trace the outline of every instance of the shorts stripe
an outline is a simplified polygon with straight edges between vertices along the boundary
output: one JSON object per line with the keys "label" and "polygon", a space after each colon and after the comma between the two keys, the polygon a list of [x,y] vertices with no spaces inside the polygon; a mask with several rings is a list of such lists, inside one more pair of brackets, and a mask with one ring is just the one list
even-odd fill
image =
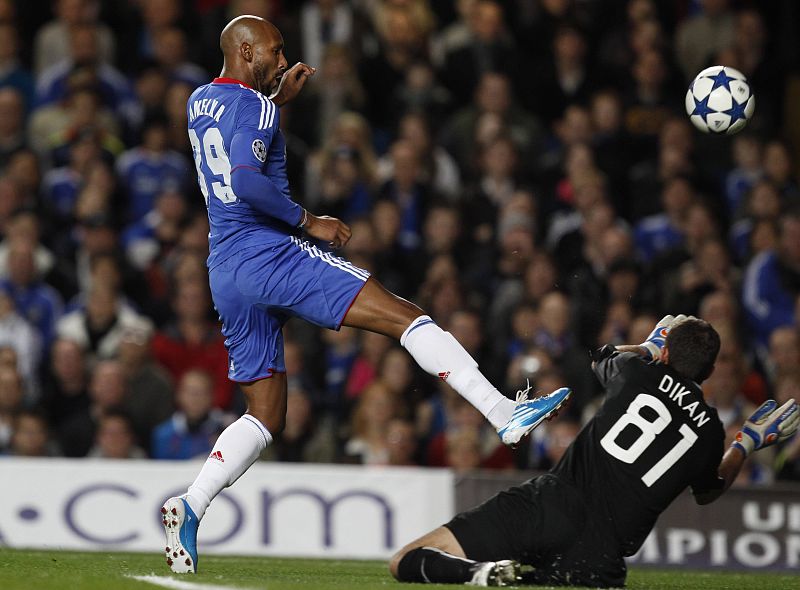
{"label": "shorts stripe", "polygon": [[312,258],[318,258],[333,267],[341,270],[365,282],[370,276],[369,272],[354,266],[349,262],[334,256],[329,253],[323,252],[313,245],[306,241],[300,239],[294,236],[290,236],[290,241],[305,252]]}

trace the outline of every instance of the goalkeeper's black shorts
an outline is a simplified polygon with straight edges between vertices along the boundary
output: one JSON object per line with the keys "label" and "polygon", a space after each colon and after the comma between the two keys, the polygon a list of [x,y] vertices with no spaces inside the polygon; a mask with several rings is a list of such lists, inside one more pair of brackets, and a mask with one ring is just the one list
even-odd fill
{"label": "goalkeeper's black shorts", "polygon": [[468,558],[479,561],[496,561],[502,559],[513,559],[535,568],[523,577],[526,583],[548,585],[569,585],[599,587],[620,587],[624,585],[626,574],[625,562],[609,527],[589,515],[584,500],[578,491],[551,473],[536,477],[521,485],[501,492],[477,507],[455,516],[446,526],[456,537]]}

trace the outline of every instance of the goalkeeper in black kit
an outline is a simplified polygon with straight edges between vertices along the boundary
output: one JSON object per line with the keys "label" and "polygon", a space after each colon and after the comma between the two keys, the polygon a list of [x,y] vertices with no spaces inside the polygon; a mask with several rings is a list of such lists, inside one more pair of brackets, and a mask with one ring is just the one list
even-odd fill
{"label": "goalkeeper in black kit", "polygon": [[605,399],[598,413],[588,422],[559,463],[549,472],[500,493],[404,547],[391,559],[390,572],[402,582],[461,583],[487,587],[518,584],[620,587],[626,582],[625,556],[633,555],[641,546],[659,516],[688,485],[699,505],[713,502],[733,483],[748,454],[794,435],[800,421],[800,410],[793,399],[778,408],[774,400],[767,401],[746,420],[730,449],[724,450],[724,429],[714,409],[706,404],[700,385],[712,373],[720,345],[719,336],[710,323],[694,318],[665,316],[642,345],[601,347],[593,356],[593,370],[605,390]]}

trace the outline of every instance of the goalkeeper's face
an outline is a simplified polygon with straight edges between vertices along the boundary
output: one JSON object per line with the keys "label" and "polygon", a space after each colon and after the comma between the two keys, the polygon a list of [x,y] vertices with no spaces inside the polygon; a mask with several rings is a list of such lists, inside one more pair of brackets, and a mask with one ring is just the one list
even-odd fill
{"label": "goalkeeper's face", "polygon": [[252,68],[255,87],[259,92],[268,96],[278,89],[281,78],[287,68],[288,64],[283,52],[283,39],[280,32],[273,27],[264,37],[263,41],[255,46],[254,56]]}

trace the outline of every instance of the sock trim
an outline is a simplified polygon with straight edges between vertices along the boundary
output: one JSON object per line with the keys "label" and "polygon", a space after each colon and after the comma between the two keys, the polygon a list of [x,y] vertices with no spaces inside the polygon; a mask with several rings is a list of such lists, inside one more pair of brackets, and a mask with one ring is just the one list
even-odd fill
{"label": "sock trim", "polygon": [[263,437],[267,447],[272,441],[272,437],[268,430],[264,426],[260,421],[249,415],[245,414],[241,417],[256,426]]}
{"label": "sock trim", "polygon": [[435,321],[428,316],[424,315],[417,318],[409,325],[401,336],[400,342],[404,347],[404,343],[412,331],[424,325],[431,324],[435,324]]}

